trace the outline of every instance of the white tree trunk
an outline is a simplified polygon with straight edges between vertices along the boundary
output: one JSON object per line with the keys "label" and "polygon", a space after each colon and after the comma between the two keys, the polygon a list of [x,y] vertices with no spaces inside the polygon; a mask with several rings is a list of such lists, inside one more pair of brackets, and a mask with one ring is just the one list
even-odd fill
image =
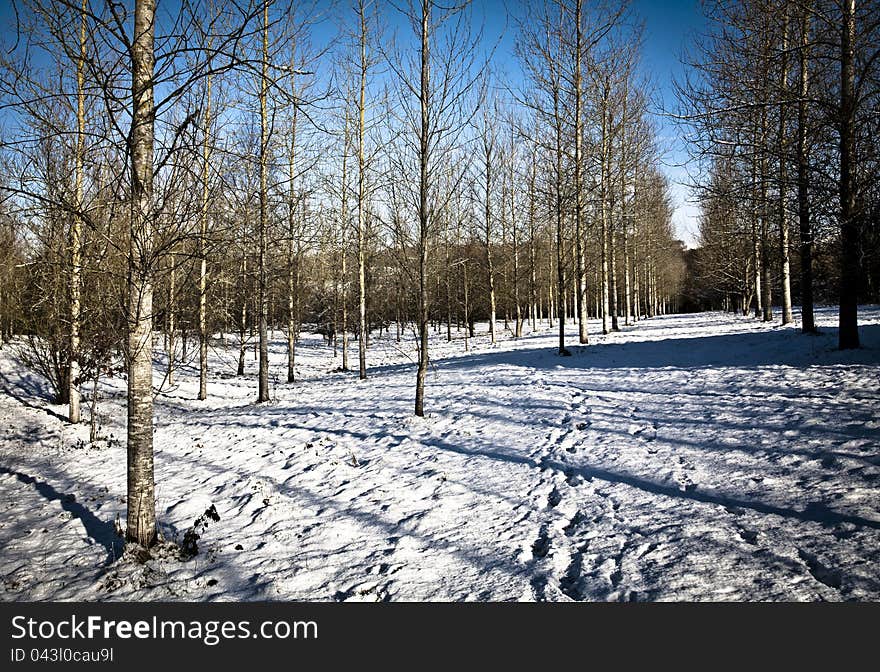
{"label": "white tree trunk", "polygon": [[153,223],[152,202],[153,180],[153,141],[154,111],[153,92],[155,0],[136,0],[132,50],[132,124],[130,136],[131,186],[131,229],[129,255],[128,351],[129,363],[128,381],[127,482],[127,519],[126,540],[146,547],[151,546],[157,539],[156,524],[153,461],[152,329],[153,309]]}

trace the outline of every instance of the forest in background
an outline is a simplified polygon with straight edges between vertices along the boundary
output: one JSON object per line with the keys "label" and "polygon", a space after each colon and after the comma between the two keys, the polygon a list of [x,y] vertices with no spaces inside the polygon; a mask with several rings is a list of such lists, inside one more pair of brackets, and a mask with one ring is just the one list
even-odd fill
{"label": "forest in background", "polygon": [[856,303],[877,301],[880,292],[880,146],[877,141],[880,99],[880,8],[871,2],[802,0],[775,2],[706,2],[707,31],[687,50],[688,78],[678,86],[680,119],[684,119],[697,196],[701,206],[698,248],[689,252],[687,293],[689,306],[737,309],[771,321],[776,306],[783,325],[792,321],[791,304],[803,306],[803,331],[813,331],[812,305],[841,305],[841,347],[857,346]]}

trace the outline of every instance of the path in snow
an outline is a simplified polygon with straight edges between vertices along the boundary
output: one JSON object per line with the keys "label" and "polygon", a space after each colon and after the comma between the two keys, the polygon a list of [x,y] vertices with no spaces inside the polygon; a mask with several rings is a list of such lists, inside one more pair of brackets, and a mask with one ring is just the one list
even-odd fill
{"label": "path in snow", "polygon": [[65,409],[45,403],[46,387],[16,364],[9,347],[0,352],[0,502],[2,599],[387,600],[880,600],[880,308],[862,310],[864,349],[837,353],[833,310],[820,311],[821,336],[719,313],[655,318],[573,349],[573,357],[558,358],[551,329],[491,346],[480,336],[471,353],[434,335],[425,418],[412,418],[414,341],[376,338],[368,355],[370,379],[332,372],[340,362],[315,334],[304,338],[298,354],[299,383],[282,383],[286,362],[282,334],[272,343],[273,400],[255,405],[255,363],[249,352],[247,377],[236,378],[237,347],[213,347],[208,402],[196,402],[197,371],[190,362],[178,372],[179,384],[156,397],[157,510],[165,536],[178,539],[212,503],[221,517],[202,532],[201,553],[185,563],[159,557],[143,565],[117,559],[120,545],[112,533],[114,518],[125,513],[124,380],[109,381],[101,407],[105,442],[88,447],[86,426],[68,427],[57,416]]}

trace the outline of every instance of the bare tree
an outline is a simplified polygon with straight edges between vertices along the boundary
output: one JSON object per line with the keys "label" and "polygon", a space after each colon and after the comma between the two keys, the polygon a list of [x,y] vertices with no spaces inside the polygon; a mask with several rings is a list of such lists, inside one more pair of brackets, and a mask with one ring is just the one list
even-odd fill
{"label": "bare tree", "polygon": [[417,325],[419,350],[415,402],[415,415],[424,416],[425,385],[429,361],[428,340],[430,290],[428,278],[430,246],[443,205],[452,195],[438,193],[441,171],[448,170],[443,161],[454,151],[476,110],[469,102],[481,79],[475,64],[478,39],[473,37],[470,30],[470,4],[465,3],[451,7],[440,5],[433,0],[419,0],[401,9],[409,23],[416,41],[410,59],[400,53],[388,62],[398,81],[399,112],[403,125],[401,137],[407,150],[406,157],[413,161],[418,172],[418,179],[411,193],[411,200],[417,219],[415,240],[418,274]]}

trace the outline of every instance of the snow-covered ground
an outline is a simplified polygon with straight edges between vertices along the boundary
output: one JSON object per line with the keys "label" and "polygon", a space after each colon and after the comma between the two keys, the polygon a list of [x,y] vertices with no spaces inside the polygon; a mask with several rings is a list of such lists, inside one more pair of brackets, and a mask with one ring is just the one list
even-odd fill
{"label": "snow-covered ground", "polygon": [[434,334],[425,418],[412,417],[415,375],[413,339],[375,338],[368,355],[369,379],[335,371],[340,362],[317,334],[304,336],[298,353],[299,383],[286,384],[283,334],[272,342],[272,401],[258,406],[252,349],[246,377],[235,378],[237,347],[213,348],[208,402],[196,402],[197,372],[191,365],[178,372],[178,385],[156,397],[157,509],[164,537],[178,540],[212,504],[220,517],[201,530],[200,553],[186,562],[161,554],[144,564],[119,556],[113,521],[125,512],[124,380],[107,383],[100,409],[104,442],[90,446],[87,425],[72,427],[62,421],[63,408],[46,403],[46,386],[16,363],[10,346],[0,351],[0,600],[880,600],[880,307],[861,310],[863,349],[837,352],[834,309],[820,311],[821,336],[722,313],[657,317],[603,338],[591,323],[592,344],[563,359],[554,354],[555,332],[544,327],[515,342],[507,333],[494,348],[482,332],[466,353],[459,332],[451,344]]}

